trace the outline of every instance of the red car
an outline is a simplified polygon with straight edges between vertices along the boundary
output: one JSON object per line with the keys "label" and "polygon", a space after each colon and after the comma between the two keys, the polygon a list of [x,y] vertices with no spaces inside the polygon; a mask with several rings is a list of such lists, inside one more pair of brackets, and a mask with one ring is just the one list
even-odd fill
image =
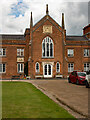
{"label": "red car", "polygon": [[80,72],[74,71],[72,72],[71,73],[69,76],[68,81],[70,83],[82,84],[85,84],[86,74],[85,72]]}

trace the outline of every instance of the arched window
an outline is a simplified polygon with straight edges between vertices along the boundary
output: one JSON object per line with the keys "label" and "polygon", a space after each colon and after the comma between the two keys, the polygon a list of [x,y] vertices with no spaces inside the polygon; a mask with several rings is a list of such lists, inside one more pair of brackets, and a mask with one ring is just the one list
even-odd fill
{"label": "arched window", "polygon": [[53,42],[51,38],[47,36],[46,39],[45,37],[42,43],[42,57],[49,58],[53,57]]}
{"label": "arched window", "polygon": [[36,68],[36,73],[38,73],[40,71],[39,64],[37,61],[35,68]]}
{"label": "arched window", "polygon": [[56,64],[56,71],[57,73],[60,72],[60,63],[58,61]]}

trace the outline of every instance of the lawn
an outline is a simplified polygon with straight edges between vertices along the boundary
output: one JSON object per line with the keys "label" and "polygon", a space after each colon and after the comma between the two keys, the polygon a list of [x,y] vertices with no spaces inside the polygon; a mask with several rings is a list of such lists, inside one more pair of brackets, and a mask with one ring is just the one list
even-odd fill
{"label": "lawn", "polygon": [[57,104],[45,95],[39,90],[35,88],[32,84],[24,82],[2,82],[2,117],[5,118],[75,118],[71,115],[64,109]]}

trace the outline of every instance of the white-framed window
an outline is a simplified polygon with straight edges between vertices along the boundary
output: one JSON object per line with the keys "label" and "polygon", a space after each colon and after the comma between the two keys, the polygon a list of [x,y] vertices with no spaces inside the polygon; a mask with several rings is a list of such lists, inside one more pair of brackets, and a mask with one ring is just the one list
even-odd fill
{"label": "white-framed window", "polygon": [[6,48],[0,48],[0,56],[6,56]]}
{"label": "white-framed window", "polygon": [[90,63],[84,63],[84,71],[86,71],[90,70]]}
{"label": "white-framed window", "polygon": [[18,63],[17,65],[17,69],[18,73],[23,73],[24,71],[24,64],[22,63]]}
{"label": "white-framed window", "polygon": [[0,62],[0,73],[5,73],[6,71],[6,64],[1,64]]}
{"label": "white-framed window", "polygon": [[45,58],[50,58],[54,57],[53,53],[54,49],[53,45],[54,47],[53,40],[49,37],[48,36],[45,38],[44,39],[42,42],[42,57]]}
{"label": "white-framed window", "polygon": [[84,57],[90,57],[90,49],[84,49]]}
{"label": "white-framed window", "polygon": [[17,49],[17,56],[24,56],[24,49]]}
{"label": "white-framed window", "polygon": [[38,62],[35,64],[35,68],[37,74],[38,73],[40,72],[40,66]]}
{"label": "white-framed window", "polygon": [[72,72],[74,69],[74,63],[68,63],[68,72]]}
{"label": "white-framed window", "polygon": [[67,51],[68,57],[73,57],[74,55],[74,49],[68,49],[68,53]]}
{"label": "white-framed window", "polygon": [[56,72],[59,73],[60,71],[60,63],[58,61],[56,64]]}

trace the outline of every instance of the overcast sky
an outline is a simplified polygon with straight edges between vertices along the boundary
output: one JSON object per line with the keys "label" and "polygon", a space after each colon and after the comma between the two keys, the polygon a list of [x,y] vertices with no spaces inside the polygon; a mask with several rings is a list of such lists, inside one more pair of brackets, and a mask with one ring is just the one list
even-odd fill
{"label": "overcast sky", "polygon": [[[30,22],[30,13],[32,10],[33,18],[33,23],[36,24],[41,18],[45,16],[46,12],[46,4],[48,4],[49,10],[49,14],[57,23],[61,25],[62,15],[61,17],[62,13],[63,12],[65,16],[65,26],[67,35],[82,35],[82,30],[84,26],[88,24],[88,0],[81,0],[83,1],[72,0],[72,2],[68,1],[67,3],[65,0],[2,0],[2,3],[0,5],[0,33],[5,34],[23,34],[25,32],[25,28],[29,28]],[[76,2],[74,1],[78,1]],[[65,2],[62,2],[63,1]]]}

